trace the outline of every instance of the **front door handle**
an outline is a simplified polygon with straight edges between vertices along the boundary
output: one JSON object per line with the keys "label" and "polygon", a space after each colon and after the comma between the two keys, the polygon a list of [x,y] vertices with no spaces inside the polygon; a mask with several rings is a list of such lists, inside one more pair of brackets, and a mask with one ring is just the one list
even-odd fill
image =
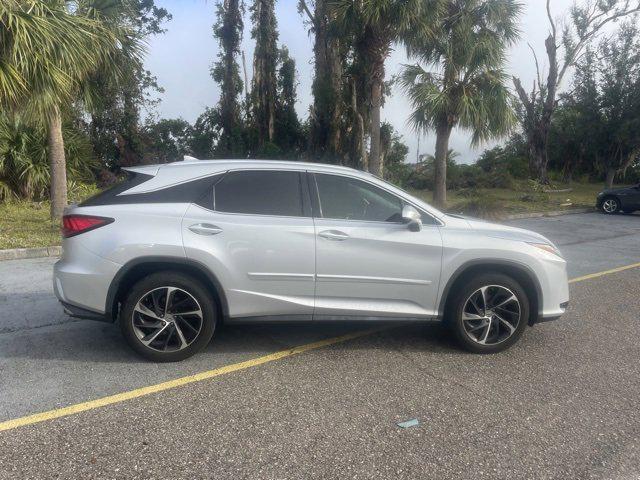
{"label": "front door handle", "polygon": [[188,227],[191,231],[197,234],[202,235],[215,235],[220,233],[224,230],[214,225],[206,223],[201,223],[199,224],[195,224]]}
{"label": "front door handle", "polygon": [[349,238],[349,235],[343,232],[336,230],[327,230],[319,233],[319,236],[331,240],[343,241]]}

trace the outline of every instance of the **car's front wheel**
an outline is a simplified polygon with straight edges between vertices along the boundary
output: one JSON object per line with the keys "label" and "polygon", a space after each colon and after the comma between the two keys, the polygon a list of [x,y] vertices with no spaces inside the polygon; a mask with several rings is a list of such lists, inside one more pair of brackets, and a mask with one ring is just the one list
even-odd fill
{"label": "car's front wheel", "polygon": [[519,339],[528,323],[530,307],[529,299],[525,291],[517,281],[507,275],[488,273],[474,276],[463,283],[455,292],[449,307],[447,322],[461,346],[474,353],[496,353],[507,349]]}
{"label": "car's front wheel", "polygon": [[613,197],[607,197],[602,201],[601,208],[604,214],[614,214],[619,212],[621,208],[620,202],[617,198]]}
{"label": "car's front wheel", "polygon": [[190,276],[175,272],[166,271],[152,274],[136,283],[131,290],[123,305],[120,316],[120,324],[123,335],[129,344],[137,353],[150,360],[158,362],[170,362],[183,360],[193,355],[205,347],[212,337],[216,324],[216,311],[213,297],[200,282]]}

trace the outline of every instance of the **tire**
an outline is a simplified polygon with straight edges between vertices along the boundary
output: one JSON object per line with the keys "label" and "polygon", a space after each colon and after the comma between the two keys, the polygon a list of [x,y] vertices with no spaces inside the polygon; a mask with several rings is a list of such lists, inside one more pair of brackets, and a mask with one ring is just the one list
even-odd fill
{"label": "tire", "polygon": [[[466,280],[454,293],[452,299],[448,304],[447,324],[461,347],[473,353],[488,354],[504,351],[518,341],[528,324],[530,308],[529,298],[522,286],[514,279],[506,275],[498,273],[487,273],[476,275]],[[483,296],[487,299],[488,311],[484,313]],[[506,302],[512,295],[515,299]],[[467,319],[463,321],[463,312]]]}
{"label": "tire", "polygon": [[606,214],[615,214],[619,213],[621,209],[621,205],[619,199],[616,197],[610,196],[606,197],[602,200],[601,207],[602,212]]}
{"label": "tire", "polygon": [[[164,271],[149,275],[135,284],[124,302],[120,317],[120,326],[125,339],[132,349],[145,358],[155,362],[172,362],[184,360],[206,347],[214,333],[217,321],[217,309],[214,299],[207,289],[197,280],[190,276],[178,272]],[[168,304],[168,313],[164,312]]]}

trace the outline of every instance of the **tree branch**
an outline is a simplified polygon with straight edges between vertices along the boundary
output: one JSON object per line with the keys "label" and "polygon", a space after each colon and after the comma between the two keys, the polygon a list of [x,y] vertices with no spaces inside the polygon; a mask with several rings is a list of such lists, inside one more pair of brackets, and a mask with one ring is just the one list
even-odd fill
{"label": "tree branch", "polygon": [[[539,64],[537,56],[535,51],[532,46],[528,41],[527,44],[532,52],[534,58],[536,69],[538,85],[541,89],[542,87],[542,80],[540,72]],[[535,90],[535,86],[534,84],[534,88]]]}
{"label": "tree branch", "polygon": [[547,15],[552,31],[551,33],[554,39],[558,38],[557,37],[556,25],[554,20],[553,19],[551,12],[550,6],[551,0],[547,0],[546,5],[546,9]]}
{"label": "tree branch", "polygon": [[299,4],[302,9],[307,15],[314,26],[316,25],[316,19],[315,17],[310,10],[305,0],[299,0]]}

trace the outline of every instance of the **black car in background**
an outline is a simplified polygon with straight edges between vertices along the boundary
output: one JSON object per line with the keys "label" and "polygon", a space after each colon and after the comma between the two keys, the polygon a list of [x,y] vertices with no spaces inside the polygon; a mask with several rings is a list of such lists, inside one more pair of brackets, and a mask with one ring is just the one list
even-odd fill
{"label": "black car in background", "polygon": [[598,194],[597,198],[596,207],[607,214],[612,214],[621,212],[630,213],[640,209],[640,184],[628,187],[604,190]]}

